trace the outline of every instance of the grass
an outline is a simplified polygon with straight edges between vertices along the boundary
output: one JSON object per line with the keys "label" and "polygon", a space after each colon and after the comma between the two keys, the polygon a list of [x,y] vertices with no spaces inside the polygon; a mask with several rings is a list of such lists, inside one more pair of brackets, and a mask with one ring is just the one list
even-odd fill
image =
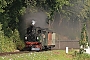
{"label": "grass", "polygon": [[[66,55],[65,50],[53,50],[51,51],[37,52],[33,53],[31,52],[29,53],[17,54],[5,56],[0,56],[0,60],[77,60],[76,57],[71,56],[74,54],[74,51],[69,51],[68,55],[67,53]],[[77,55],[77,57],[78,57],[78,56]],[[76,59],[73,59],[74,58]]]}
{"label": "grass", "polygon": [[85,54],[79,54],[75,57],[74,58],[73,60],[90,60],[90,54],[89,54],[83,53]]}

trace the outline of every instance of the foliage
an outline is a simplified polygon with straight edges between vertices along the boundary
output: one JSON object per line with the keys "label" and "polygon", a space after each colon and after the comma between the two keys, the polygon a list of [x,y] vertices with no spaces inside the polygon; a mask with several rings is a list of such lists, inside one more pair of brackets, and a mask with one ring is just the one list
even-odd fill
{"label": "foliage", "polygon": [[89,60],[90,59],[90,55],[85,53],[83,54],[79,54],[72,60]]}
{"label": "foliage", "polygon": [[12,40],[11,40],[7,37],[5,36],[3,41],[1,41],[1,45],[2,51],[0,52],[13,52],[16,48],[16,47]]}
{"label": "foliage", "polygon": [[[0,38],[1,36],[0,40],[1,44],[0,43],[1,49],[0,47],[0,52],[8,52],[16,50],[17,48],[22,49],[22,45],[24,44],[22,40],[20,40],[19,34],[18,30],[14,30],[17,29],[18,29],[18,25],[19,23],[20,17],[25,11],[25,4],[24,0],[0,0],[0,21],[2,25],[0,28],[1,28],[0,33]],[[16,41],[16,42],[13,41],[17,40]]]}
{"label": "foliage", "polygon": [[65,10],[62,8],[65,6],[70,6],[70,4],[69,0],[35,0],[31,1],[33,0],[27,0],[29,1],[26,0],[27,6],[29,6],[29,8],[35,7],[39,7],[39,9],[44,10],[46,10],[46,13],[48,17],[47,19],[49,24],[49,20],[52,21],[54,20],[54,14],[57,12],[61,13],[61,12],[65,13]]}
{"label": "foliage", "polygon": [[[4,40],[4,32],[2,30],[1,32],[2,26],[1,22],[0,25],[0,48],[1,46],[2,45],[2,41]],[[0,49],[1,52],[2,50],[2,48],[1,48]]]}
{"label": "foliage", "polygon": [[[22,14],[25,13],[25,9],[28,7],[31,8],[35,7],[39,7],[39,8],[47,10],[48,15],[47,13],[48,19],[49,20],[53,20],[54,14],[56,12],[60,12],[64,9],[61,8],[65,5],[70,5],[69,1],[67,0],[11,0],[13,1],[6,0],[8,1],[4,0],[1,0],[0,2],[2,3],[0,7],[1,11],[2,10],[0,14],[0,19],[1,19],[0,21],[3,25],[3,29],[5,33],[5,35],[9,36],[7,32],[9,31],[10,30],[13,30],[18,28],[18,24],[20,20],[21,19],[19,19]],[[8,31],[8,27],[9,29]]]}
{"label": "foliage", "polygon": [[86,28],[86,24],[84,24],[84,25],[81,32],[81,39],[79,43],[81,47],[82,44],[83,48],[86,48],[87,47],[88,39]]}
{"label": "foliage", "polygon": [[20,39],[20,36],[18,30],[15,29],[14,33],[13,31],[13,36],[11,37],[13,41],[13,43],[15,43],[17,49],[21,50],[25,47],[24,44],[23,40]]}
{"label": "foliage", "polygon": [[11,39],[5,36],[4,37],[4,33],[1,29],[2,29],[2,24],[0,24],[0,48],[0,52],[10,52],[15,50],[15,45]]}
{"label": "foliage", "polygon": [[86,47],[87,49],[89,45],[88,42],[89,44],[88,39],[86,28],[86,24],[84,24],[84,25],[81,32],[81,41],[80,39],[79,44],[81,48],[80,49],[80,53],[86,52],[84,50]]}
{"label": "foliage", "polygon": [[73,2],[72,0],[71,3],[73,3],[73,6],[71,6],[72,8],[68,10],[71,12],[71,16],[75,15],[73,16],[75,17],[77,17],[73,19],[78,20],[84,23],[88,20],[90,19],[88,18],[90,18],[88,14],[90,14],[90,3],[89,5],[90,1],[90,0],[82,0],[84,1],[80,0],[77,0]]}
{"label": "foliage", "polygon": [[[58,12],[60,13],[61,19],[65,16],[69,19],[73,17],[74,20],[84,20],[84,22],[89,19],[90,10],[89,6],[90,8],[89,0],[81,1],[83,0],[72,0],[74,1],[70,0],[11,0],[13,1],[6,0],[8,1],[4,0],[0,0],[1,3],[0,8],[0,21],[3,25],[3,29],[5,33],[4,34],[10,37],[12,35],[11,31],[13,30],[14,32],[14,29],[18,29],[19,28],[18,25],[20,20],[20,16],[25,13],[26,8],[30,8],[30,9],[35,7],[39,7],[39,8],[47,11],[46,13],[48,17],[47,20],[48,20],[47,22],[49,23],[49,20],[54,20],[55,13]],[[9,35],[7,34],[10,33]]]}
{"label": "foliage", "polygon": [[0,21],[3,25],[3,29],[5,33],[4,34],[9,37],[12,35],[12,31],[14,31],[14,29],[18,29],[18,25],[20,16],[24,13],[25,9],[25,5],[24,7],[25,3],[24,5],[24,0],[11,0],[13,1],[6,0],[8,1],[4,0],[2,0],[0,1],[1,3],[0,9],[4,11],[2,12],[0,12]]}
{"label": "foliage", "polygon": [[[4,36],[4,32],[2,30],[2,24],[0,24],[0,52],[12,52],[18,48],[18,49],[22,49],[24,46],[24,44],[22,40],[21,41],[17,30],[15,30],[15,31],[11,37],[10,38],[6,36]],[[17,42],[14,42],[15,41]]]}

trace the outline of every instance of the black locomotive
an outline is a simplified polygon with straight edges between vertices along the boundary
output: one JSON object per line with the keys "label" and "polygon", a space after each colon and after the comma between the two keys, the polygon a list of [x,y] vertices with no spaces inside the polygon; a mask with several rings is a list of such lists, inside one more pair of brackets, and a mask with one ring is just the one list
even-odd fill
{"label": "black locomotive", "polygon": [[47,30],[49,29],[44,28],[46,29],[42,28],[33,26],[35,25],[33,24],[31,24],[27,29],[27,30],[26,34],[24,38],[26,39],[24,39],[25,41],[25,45],[27,46],[24,46],[30,50],[36,50],[37,51],[50,49],[55,46],[55,33],[52,33],[54,32]]}

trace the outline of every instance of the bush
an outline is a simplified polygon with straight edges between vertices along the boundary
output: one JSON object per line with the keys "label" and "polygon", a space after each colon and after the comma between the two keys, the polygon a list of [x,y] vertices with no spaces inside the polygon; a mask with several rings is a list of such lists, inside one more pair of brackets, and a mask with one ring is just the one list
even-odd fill
{"label": "bush", "polygon": [[23,40],[20,39],[18,30],[14,29],[16,30],[13,32],[11,33],[13,33],[11,37],[4,36],[4,33],[2,29],[2,24],[0,22],[0,52],[12,52],[18,48],[19,50],[23,49],[25,45],[24,44]]}
{"label": "bush", "polygon": [[16,46],[15,45],[12,40],[11,41],[8,37],[4,36],[4,40],[3,40],[1,45],[2,51],[3,52],[13,52],[14,51]]}
{"label": "bush", "polygon": [[0,52],[2,52],[2,44],[4,40],[4,34],[2,30],[1,32],[2,26],[2,24],[0,24]]}
{"label": "bush", "polygon": [[20,50],[21,50],[25,47],[24,42],[24,41],[20,39],[20,37],[19,33],[17,29],[15,29],[14,33],[13,31],[13,36],[12,37],[13,41],[16,45],[16,48]]}
{"label": "bush", "polygon": [[0,22],[0,52],[10,52],[15,50],[15,45],[11,39],[6,36],[4,36],[4,33],[2,29],[2,24]]}

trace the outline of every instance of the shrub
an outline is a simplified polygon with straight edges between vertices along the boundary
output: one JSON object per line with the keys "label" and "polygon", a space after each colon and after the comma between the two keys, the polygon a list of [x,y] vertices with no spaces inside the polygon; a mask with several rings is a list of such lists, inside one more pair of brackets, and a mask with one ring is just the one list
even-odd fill
{"label": "shrub", "polygon": [[17,29],[14,29],[16,30],[11,32],[13,33],[12,36],[8,37],[4,35],[4,33],[2,29],[2,24],[0,22],[0,52],[11,52],[17,49],[18,48],[20,50],[24,48],[24,44],[23,40],[20,39],[19,33]]}
{"label": "shrub", "polygon": [[20,37],[19,33],[17,29],[15,29],[14,33],[13,31],[13,36],[12,37],[13,41],[16,45],[16,48],[20,50],[21,50],[25,47],[24,42],[24,41],[20,39]]}
{"label": "shrub", "polygon": [[2,24],[0,22],[0,52],[2,52],[2,43],[4,39],[4,34],[2,30],[1,32],[2,26]]}
{"label": "shrub", "polygon": [[15,45],[12,40],[11,41],[8,37],[4,36],[4,40],[2,42],[1,49],[2,47],[2,52],[13,52],[14,51],[16,46]]}
{"label": "shrub", "polygon": [[15,45],[12,40],[13,39],[6,37],[8,36],[4,36],[4,33],[2,29],[2,24],[0,22],[0,52],[10,52],[15,50]]}

